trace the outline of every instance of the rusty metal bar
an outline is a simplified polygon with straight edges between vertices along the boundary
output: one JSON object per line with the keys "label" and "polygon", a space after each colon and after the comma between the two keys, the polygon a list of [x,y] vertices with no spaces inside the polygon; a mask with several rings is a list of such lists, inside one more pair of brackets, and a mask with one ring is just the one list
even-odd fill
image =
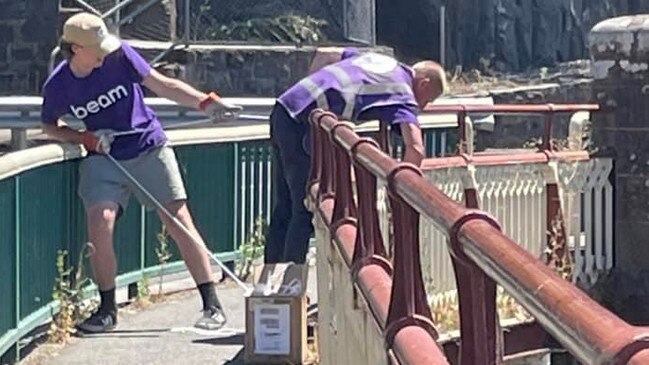
{"label": "rusty metal bar", "polygon": [[[333,156],[333,147],[331,143],[327,143],[328,137],[327,131],[320,131],[319,133],[320,143],[319,144],[322,155],[320,156],[321,166],[318,195],[320,199],[328,198],[333,196],[333,180],[334,178],[333,173],[334,169]],[[318,114],[318,116],[315,120],[317,124],[321,125],[323,118],[327,117],[332,118],[334,114],[321,113],[323,114]]]}
{"label": "rusty metal bar", "polygon": [[546,263],[554,270],[562,273],[564,280],[572,281],[572,260],[568,246],[565,224],[558,183],[557,181],[548,181],[546,184],[546,222],[547,250]]}
{"label": "rusty metal bar", "polygon": [[[310,134],[311,146],[312,152],[310,158],[310,171],[307,186],[307,192],[310,192],[312,187],[320,180],[321,176],[322,164],[323,156],[322,143],[322,139],[321,134],[325,132],[315,123],[310,123]],[[313,112],[310,116],[310,121],[313,114]]]}
{"label": "rusty metal bar", "polygon": [[[334,172],[334,192],[335,198],[334,211],[331,225],[335,226],[340,223],[350,223],[355,224],[357,214],[356,205],[354,201],[351,183],[351,165],[349,155],[342,147],[335,145],[333,148],[334,161],[336,161],[336,168]],[[340,124],[335,128],[350,128],[348,125]]]}
{"label": "rusty metal bar", "polygon": [[549,154],[544,152],[533,152],[502,154],[481,154],[444,157],[428,159],[423,160],[421,167],[422,170],[428,170],[455,167],[465,167],[469,165],[482,166],[505,165],[512,165],[526,163],[547,163],[551,159],[559,162],[578,161],[588,161],[590,157],[587,151],[560,151]]}
{"label": "rusty metal bar", "polygon": [[460,332],[462,345],[460,349],[460,356],[463,365],[502,364],[502,360],[496,350],[498,342],[497,331],[499,327],[497,323],[496,304],[496,283],[475,265],[471,262],[454,257],[452,263],[455,271],[458,291],[460,319]]}
{"label": "rusty metal bar", "polygon": [[[496,283],[482,271],[462,253],[452,250],[451,258],[457,284],[460,318],[460,331],[461,339],[460,356],[463,365],[502,364],[502,354],[497,350],[499,345],[499,337],[498,332],[500,328],[498,320],[496,304]],[[464,180],[464,187],[465,207],[472,209],[479,209],[478,193],[476,187],[475,177],[472,169],[465,172],[470,175]],[[468,162],[467,156],[461,156]]]}
{"label": "rusty metal bar", "polygon": [[459,140],[457,150],[458,155],[467,153],[467,142],[466,123],[466,119],[467,115],[466,111],[462,110],[457,113],[458,131]]}
{"label": "rusty metal bar", "polygon": [[458,113],[462,112],[469,113],[511,114],[539,114],[551,112],[552,113],[570,113],[580,111],[596,111],[600,109],[599,105],[595,104],[495,104],[493,105],[429,105],[424,108],[422,112],[431,114],[444,113]]}
{"label": "rusty metal bar", "polygon": [[378,137],[379,145],[382,151],[389,155],[391,154],[390,147],[391,149],[390,140],[389,130],[388,128],[384,123],[380,123],[379,126]]}
{"label": "rusty metal bar", "polygon": [[[554,115],[553,110],[545,114],[544,129],[542,140],[542,150],[554,150],[551,142],[552,136],[552,131],[553,117]],[[554,109],[551,105],[550,109]]]}
{"label": "rusty metal bar", "polygon": [[[386,256],[385,248],[382,236],[380,231],[378,214],[376,209],[377,193],[377,189],[376,178],[361,166],[355,166],[356,180],[356,185],[359,192],[358,196],[359,206],[359,234],[357,239],[354,262],[372,255]],[[367,191],[367,194],[362,193]]]}
{"label": "rusty metal bar", "polygon": [[[438,335],[433,323],[430,309],[427,302],[425,289],[420,271],[419,230],[419,214],[408,205],[397,195],[390,193],[390,199],[393,210],[394,218],[393,223],[395,235],[395,246],[393,283],[390,305],[385,333],[387,347],[391,349],[396,336],[403,328],[413,325],[424,328],[433,339],[437,339]],[[409,170],[421,175],[420,171],[411,164],[401,164],[390,174],[391,178],[403,170]],[[395,301],[394,298],[401,298]]]}
{"label": "rusty metal bar", "polygon": [[485,105],[432,105],[428,104],[422,111],[423,114],[456,114],[458,127],[457,131],[459,143],[458,142],[457,154],[464,154],[468,151],[467,146],[466,123],[467,114],[474,113],[505,114],[515,115],[528,114],[543,114],[545,118],[544,132],[542,138],[541,150],[552,151],[553,147],[551,142],[553,118],[554,114],[559,113],[572,113],[580,111],[595,111],[599,110],[599,105],[595,104],[535,104],[529,105],[507,104]]}

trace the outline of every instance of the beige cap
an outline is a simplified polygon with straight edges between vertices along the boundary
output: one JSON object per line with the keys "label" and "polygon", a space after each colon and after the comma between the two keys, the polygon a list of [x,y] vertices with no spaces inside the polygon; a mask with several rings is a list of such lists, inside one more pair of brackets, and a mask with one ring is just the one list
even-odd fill
{"label": "beige cap", "polygon": [[62,40],[66,42],[85,47],[93,47],[105,55],[110,53],[120,48],[121,44],[120,40],[116,36],[109,34],[106,26],[103,20],[99,16],[83,12],[75,15],[69,18],[65,23],[63,27],[63,31]]}

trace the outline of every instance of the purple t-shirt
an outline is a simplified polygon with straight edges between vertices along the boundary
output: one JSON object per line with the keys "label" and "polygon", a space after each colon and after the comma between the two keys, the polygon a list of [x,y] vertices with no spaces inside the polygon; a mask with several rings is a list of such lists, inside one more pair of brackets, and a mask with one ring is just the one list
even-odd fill
{"label": "purple t-shirt", "polygon": [[111,147],[111,155],[120,160],[131,159],[150,149],[164,144],[168,140],[155,113],[144,102],[144,95],[140,83],[151,71],[150,65],[128,44],[122,42],[121,48],[105,57],[103,65],[87,76],[79,78],[73,74],[67,61],[61,62],[47,79],[43,87],[43,101],[41,119],[44,124],[55,124],[60,117],[70,114],[83,121],[88,130],[110,129],[120,131],[140,130],[140,133],[116,137]]}

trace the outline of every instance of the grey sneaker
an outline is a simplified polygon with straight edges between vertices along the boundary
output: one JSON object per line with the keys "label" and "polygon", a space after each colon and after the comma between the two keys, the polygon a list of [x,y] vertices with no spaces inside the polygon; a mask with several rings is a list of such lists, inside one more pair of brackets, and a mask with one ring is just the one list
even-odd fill
{"label": "grey sneaker", "polygon": [[201,318],[193,325],[197,328],[207,330],[217,330],[223,327],[226,323],[227,319],[222,309],[215,307],[208,308],[210,309],[203,310],[203,314]]}
{"label": "grey sneaker", "polygon": [[112,330],[116,327],[117,322],[117,318],[116,313],[107,311],[97,310],[87,319],[83,322],[78,325],[77,324],[77,328],[85,332],[90,333],[99,333],[106,332]]}

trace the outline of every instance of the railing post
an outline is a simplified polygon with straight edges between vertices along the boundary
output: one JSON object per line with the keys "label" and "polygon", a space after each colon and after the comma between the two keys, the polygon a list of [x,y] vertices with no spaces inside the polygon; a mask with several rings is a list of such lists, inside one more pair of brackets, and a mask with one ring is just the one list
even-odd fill
{"label": "railing post", "polygon": [[315,158],[316,163],[312,164],[309,182],[309,188],[318,180],[318,198],[316,204],[326,198],[332,198],[334,194],[333,192],[334,166],[332,144],[325,142],[330,138],[327,132],[320,127],[322,118],[329,116],[335,118],[334,114],[322,111],[320,108],[312,111],[309,118],[314,128],[312,135],[315,141],[314,146],[318,147],[312,157],[313,162]]}
{"label": "railing post", "polygon": [[[492,225],[500,229],[498,223],[486,213],[472,209],[455,222],[449,233],[450,246],[457,285],[460,316],[461,345],[460,352],[461,365],[502,364],[502,352],[499,345],[499,326],[496,305],[496,282],[490,278],[473,262],[464,254],[459,246],[458,235],[459,231],[464,224],[470,220],[479,219],[487,221]],[[466,203],[474,205],[469,199]]]}
{"label": "railing post", "polygon": [[573,273],[572,266],[572,260],[567,245],[567,238],[565,226],[565,221],[563,213],[559,183],[558,166],[557,161],[551,158],[551,152],[547,151],[549,161],[544,171],[546,194],[546,226],[547,248],[546,263],[557,272],[565,279],[571,281]]}
{"label": "railing post", "polygon": [[332,129],[325,133],[329,133],[329,141],[324,143],[329,147],[329,152],[332,156],[329,162],[331,167],[330,171],[333,179],[333,211],[329,228],[332,239],[339,248],[339,250],[345,261],[346,265],[351,266],[352,262],[353,252],[357,234],[357,213],[351,185],[351,164],[349,155],[344,150],[336,141],[336,132],[340,129],[354,130],[348,124],[339,122],[334,125]]}
{"label": "railing post", "polygon": [[358,205],[360,213],[359,215],[358,236],[356,240],[356,251],[354,251],[354,262],[373,255],[386,256],[385,247],[379,226],[379,218],[376,209],[376,178],[361,166],[355,166],[356,178],[356,184],[358,192]]}
{"label": "railing post", "polygon": [[353,197],[351,182],[351,164],[349,155],[345,152],[343,148],[336,143],[334,138],[336,131],[340,128],[346,128],[353,131],[353,128],[344,123],[340,123],[331,130],[331,144],[333,147],[333,154],[336,167],[333,173],[334,177],[334,194],[336,198],[334,205],[334,212],[332,218],[332,227],[336,227],[341,224],[349,223],[356,224],[356,220],[357,212],[355,203]]}
{"label": "railing post", "polygon": [[[466,120],[467,114],[466,110],[463,110],[457,113],[458,130],[457,128],[458,134],[458,140],[459,138],[457,149],[457,154],[462,154],[467,153],[467,139]],[[464,109],[466,109],[463,105]]]}
{"label": "railing post", "polygon": [[313,185],[317,183],[321,177],[322,163],[322,131],[319,125],[320,116],[325,112],[320,109],[315,109],[309,116],[309,120],[311,132],[310,137],[311,141],[310,170],[307,186],[307,194],[311,191]]}
{"label": "railing post", "polygon": [[386,124],[384,123],[379,123],[378,141],[379,143],[380,149],[386,153],[387,154],[391,156],[390,145],[390,141],[389,130]]}
{"label": "railing post", "polygon": [[[21,212],[22,198],[21,175],[17,175],[14,179],[14,223],[15,263],[15,291],[14,295],[15,301],[15,313],[14,311],[15,328],[18,330],[20,326],[21,316],[21,295],[22,281],[20,273],[22,268],[21,265],[21,218],[22,214]],[[18,340],[14,345],[15,351],[15,359],[17,363],[20,359],[20,348]]]}
{"label": "railing post", "polygon": [[419,213],[410,206],[395,192],[394,181],[398,173],[404,170],[413,170],[421,177],[421,171],[411,164],[401,163],[390,172],[387,178],[390,201],[393,211],[393,219],[395,243],[394,252],[394,274],[385,333],[387,348],[391,348],[396,335],[405,327],[412,326],[417,326],[425,329],[434,340],[438,339],[438,333],[432,321],[432,317],[421,273],[421,268],[419,244]]}
{"label": "railing post", "polygon": [[553,151],[552,140],[552,129],[553,119],[554,115],[553,110],[554,109],[552,104],[548,104],[549,112],[545,114],[544,128],[544,132],[542,142],[542,149],[545,151]]}
{"label": "railing post", "polygon": [[[359,223],[357,239],[355,244],[354,261],[355,263],[369,256],[377,255],[385,257],[386,253],[379,226],[379,220],[376,207],[377,197],[377,184],[376,177],[359,164],[354,164],[354,169],[356,177],[356,181],[359,210],[358,215]],[[370,139],[362,139],[351,148],[352,155],[356,153],[357,149],[361,144],[368,143],[380,148],[376,142]]]}
{"label": "railing post", "polygon": [[[363,267],[370,264],[375,264],[381,266],[390,277],[393,274],[392,265],[386,257],[386,252],[379,226],[379,222],[378,213],[376,208],[377,198],[377,184],[376,177],[359,164],[355,163],[354,168],[356,180],[358,207],[358,212],[357,233],[354,248],[354,253],[350,270],[355,283],[358,279],[358,274]],[[365,144],[370,144],[377,148],[380,148],[376,141],[368,138],[365,138],[360,140],[350,148],[351,156],[355,155],[359,146]]]}

